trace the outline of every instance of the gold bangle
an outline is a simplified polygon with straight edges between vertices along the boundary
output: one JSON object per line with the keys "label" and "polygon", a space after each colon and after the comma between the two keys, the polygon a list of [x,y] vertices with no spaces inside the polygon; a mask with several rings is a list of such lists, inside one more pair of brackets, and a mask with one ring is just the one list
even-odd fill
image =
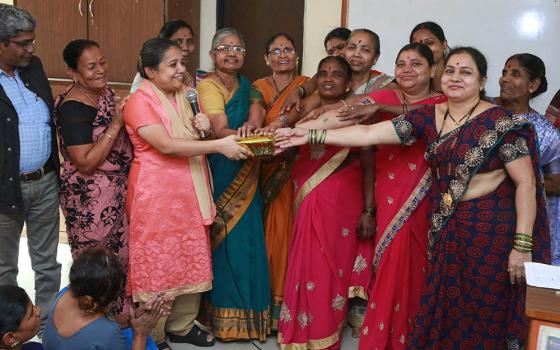
{"label": "gold bangle", "polygon": [[109,139],[114,140],[114,137],[109,134],[108,132],[104,132],[104,134],[103,132],[104,136],[108,137]]}
{"label": "gold bangle", "polygon": [[527,234],[523,233],[516,233],[515,232],[514,237],[526,238],[532,240],[532,235]]}
{"label": "gold bangle", "polygon": [[316,134],[317,129],[310,129],[308,133],[308,143],[311,144],[315,144]]}
{"label": "gold bangle", "polygon": [[327,130],[325,129],[323,129],[320,134],[319,139],[317,143],[320,144],[324,144],[324,143],[326,136]]}

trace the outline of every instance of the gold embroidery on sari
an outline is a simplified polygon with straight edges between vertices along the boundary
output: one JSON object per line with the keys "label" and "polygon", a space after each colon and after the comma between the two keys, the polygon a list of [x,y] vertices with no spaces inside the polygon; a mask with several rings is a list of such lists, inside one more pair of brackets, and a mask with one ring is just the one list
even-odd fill
{"label": "gold embroidery on sari", "polygon": [[301,190],[297,194],[295,200],[295,213],[298,210],[305,197],[316,187],[338,168],[342,163],[348,154],[349,152],[349,148],[344,148],[339,151],[319,168],[302,186]]}
{"label": "gold embroidery on sari", "polygon": [[428,169],[420,180],[419,182],[406,201],[387,226],[377,244],[374,255],[373,266],[374,272],[381,260],[383,254],[397,233],[428,192],[431,185],[431,171]]}
{"label": "gold embroidery on sari", "polygon": [[256,192],[259,173],[259,164],[257,159],[251,159],[246,161],[232,182],[222,194],[216,203],[218,210],[215,221],[211,228],[210,233],[212,249],[215,249],[223,240],[226,236],[235,226],[241,218],[249,206]]}

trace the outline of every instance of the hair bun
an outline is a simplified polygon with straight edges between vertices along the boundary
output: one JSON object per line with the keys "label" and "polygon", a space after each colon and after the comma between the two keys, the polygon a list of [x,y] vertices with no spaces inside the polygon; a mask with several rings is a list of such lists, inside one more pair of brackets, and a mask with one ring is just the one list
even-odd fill
{"label": "hair bun", "polygon": [[87,313],[91,313],[95,312],[95,305],[93,297],[92,297],[88,295],[84,295],[86,296],[82,296],[78,297],[78,306],[80,310],[82,310]]}

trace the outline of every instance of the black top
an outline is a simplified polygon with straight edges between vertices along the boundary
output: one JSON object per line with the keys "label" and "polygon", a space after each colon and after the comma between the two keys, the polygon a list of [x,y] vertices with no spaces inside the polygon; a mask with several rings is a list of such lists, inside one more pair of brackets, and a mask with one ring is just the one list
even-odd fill
{"label": "black top", "polygon": [[[23,209],[23,201],[19,177],[19,159],[20,155],[19,144],[19,133],[18,128],[19,120],[18,115],[10,100],[5,93],[4,89],[0,85],[0,213],[9,214],[21,213]],[[33,92],[47,104],[52,117],[53,105],[53,99],[49,83],[40,60],[37,56],[33,56],[28,66],[23,68],[19,68],[20,76],[26,87]],[[58,174],[59,165],[57,139],[54,124],[51,119],[51,154],[48,162],[55,170]]]}
{"label": "black top", "polygon": [[89,144],[93,143],[93,122],[97,114],[97,109],[91,106],[75,100],[68,100],[59,107],[57,111],[57,121],[62,139],[66,146],[71,146]]}

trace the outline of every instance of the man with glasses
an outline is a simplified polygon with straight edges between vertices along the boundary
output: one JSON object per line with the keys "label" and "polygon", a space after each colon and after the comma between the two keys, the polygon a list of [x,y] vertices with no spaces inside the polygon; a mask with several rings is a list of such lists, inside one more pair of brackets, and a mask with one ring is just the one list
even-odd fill
{"label": "man with glasses", "polygon": [[19,243],[22,230],[25,222],[30,256],[35,278],[36,304],[40,306],[43,325],[49,310],[50,304],[59,290],[61,267],[56,259],[59,227],[59,201],[57,183],[59,164],[55,132],[52,120],[53,99],[49,83],[39,58],[33,55],[36,23],[32,15],[26,11],[10,5],[0,4],[0,284],[17,285]]}

